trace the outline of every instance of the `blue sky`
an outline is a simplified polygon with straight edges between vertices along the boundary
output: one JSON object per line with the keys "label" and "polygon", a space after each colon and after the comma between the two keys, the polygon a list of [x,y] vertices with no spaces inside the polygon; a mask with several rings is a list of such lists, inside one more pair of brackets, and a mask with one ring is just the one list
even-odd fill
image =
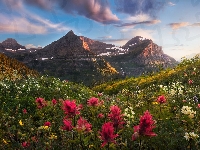
{"label": "blue sky", "polygon": [[0,0],[0,42],[4,41],[7,38],[14,38],[21,44],[30,47],[45,46],[65,35],[68,31],[73,30],[75,34],[85,36],[92,39],[121,46],[135,36],[142,36],[153,40],[157,44],[163,47],[163,52],[179,60],[182,56],[200,53],[200,0]]}

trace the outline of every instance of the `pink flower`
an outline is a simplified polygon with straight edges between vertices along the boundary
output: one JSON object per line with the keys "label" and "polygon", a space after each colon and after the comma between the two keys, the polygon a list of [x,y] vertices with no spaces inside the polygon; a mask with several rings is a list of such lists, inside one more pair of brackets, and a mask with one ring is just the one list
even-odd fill
{"label": "pink flower", "polygon": [[188,82],[190,85],[193,84],[193,80],[190,79]]}
{"label": "pink flower", "polygon": [[102,145],[100,146],[103,147],[109,142],[114,143],[116,143],[114,139],[118,136],[118,134],[114,134],[114,130],[113,123],[109,122],[105,123],[102,125],[102,127],[101,132],[99,132],[100,134],[99,138],[103,141]]}
{"label": "pink flower", "polygon": [[50,127],[51,125],[52,124],[48,121],[44,123],[44,126],[46,126]]}
{"label": "pink flower", "polygon": [[94,97],[90,98],[87,102],[88,106],[98,106],[99,101],[98,103],[99,99],[97,98]]}
{"label": "pink flower", "polygon": [[91,131],[92,125],[91,124],[86,121],[88,120],[86,120],[81,117],[80,117],[78,121],[77,122],[77,130],[80,131],[84,131],[88,132]]}
{"label": "pink flower", "polygon": [[79,109],[76,105],[75,100],[71,101],[69,100],[65,100],[63,103],[63,109],[65,113],[65,115],[66,113],[68,117],[72,117],[78,114],[80,114]]}
{"label": "pink flower", "polygon": [[104,93],[99,93],[98,91],[98,95],[100,98],[103,94]]}
{"label": "pink flower", "polygon": [[25,109],[22,110],[23,114],[27,114],[27,110]]}
{"label": "pink flower", "polygon": [[97,117],[100,118],[104,118],[104,116],[101,112],[100,115],[99,113]]}
{"label": "pink flower", "polygon": [[52,102],[53,105],[56,105],[57,104],[57,100],[55,99],[53,99]]}
{"label": "pink flower", "polygon": [[63,119],[64,126],[61,128],[64,130],[71,131],[73,128],[71,120],[69,120]]}
{"label": "pink flower", "polygon": [[22,147],[26,148],[30,146],[30,143],[25,141],[23,142],[22,142],[21,146],[22,144]]}
{"label": "pink flower", "polygon": [[200,104],[198,104],[198,108],[200,108]]}
{"label": "pink flower", "polygon": [[121,111],[119,107],[117,106],[111,106],[110,109],[110,114],[108,114],[109,119],[113,122],[113,125],[115,128],[122,127],[122,125],[126,122],[124,122],[122,117],[124,116],[121,114]]}
{"label": "pink flower", "polygon": [[35,102],[36,102],[38,109],[42,109],[43,107],[47,106],[47,105],[46,101],[42,98],[38,97],[40,98],[36,98]]}
{"label": "pink flower", "polygon": [[161,104],[166,103],[166,99],[164,95],[162,95],[157,98],[157,102]]}
{"label": "pink flower", "polygon": [[152,115],[150,114],[148,110],[143,114],[145,115],[141,116],[140,120],[140,124],[136,126],[134,126],[134,134],[132,136],[132,140],[135,140],[139,135],[144,136],[148,136],[153,137],[151,136],[156,136],[156,135],[152,130],[155,128],[153,118],[152,120]]}

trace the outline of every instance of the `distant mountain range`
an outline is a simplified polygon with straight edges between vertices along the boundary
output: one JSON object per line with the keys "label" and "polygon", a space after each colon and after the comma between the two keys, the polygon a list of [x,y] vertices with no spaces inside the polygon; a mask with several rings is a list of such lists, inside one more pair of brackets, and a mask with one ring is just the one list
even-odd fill
{"label": "distant mountain range", "polygon": [[156,71],[160,68],[174,67],[177,63],[177,61],[171,57],[163,53],[162,48],[149,39],[145,39],[139,36],[135,37],[130,40],[124,45],[120,47],[110,44],[105,43],[98,41],[93,40],[83,36],[79,36],[75,35],[73,31],[69,31],[66,35],[48,45],[41,49],[36,49],[28,50],[23,46],[17,43],[17,41],[13,39],[8,39],[1,43],[0,44],[0,52],[5,54],[22,62],[32,69],[34,69],[43,74],[47,74],[64,79],[82,83],[88,85],[94,84],[98,81],[107,81],[107,80],[119,78],[127,76],[138,76],[145,73]]}

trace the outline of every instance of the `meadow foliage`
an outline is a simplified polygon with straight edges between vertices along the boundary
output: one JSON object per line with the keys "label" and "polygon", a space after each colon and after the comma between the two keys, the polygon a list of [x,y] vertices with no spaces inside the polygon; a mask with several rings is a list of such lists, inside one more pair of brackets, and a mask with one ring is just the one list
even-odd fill
{"label": "meadow foliage", "polygon": [[94,91],[82,85],[66,81],[62,81],[56,78],[48,77],[29,77],[25,79],[14,80],[6,79],[0,81],[0,149],[85,149],[97,150],[100,149],[116,149],[125,150],[136,149],[140,150],[145,149],[163,149],[161,150],[176,149],[184,150],[191,149],[196,150],[200,149],[200,141],[199,137],[200,131],[200,104],[199,100],[200,96],[200,59],[196,57],[192,59],[184,59],[176,68],[161,71],[152,75],[135,78],[131,78],[104,84],[94,87]]}

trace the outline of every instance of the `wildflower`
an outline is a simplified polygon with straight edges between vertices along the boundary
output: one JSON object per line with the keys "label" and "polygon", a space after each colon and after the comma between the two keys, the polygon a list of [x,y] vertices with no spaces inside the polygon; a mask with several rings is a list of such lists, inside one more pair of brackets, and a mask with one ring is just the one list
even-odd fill
{"label": "wildflower", "polygon": [[22,121],[23,120],[19,120],[20,127],[21,126],[23,126],[24,125]]}
{"label": "wildflower", "polygon": [[56,135],[52,133],[49,138],[49,139],[54,140],[52,139],[57,139],[57,136]]}
{"label": "wildflower", "polygon": [[56,105],[57,104],[57,100],[55,99],[53,99],[52,102],[53,105]]}
{"label": "wildflower", "polygon": [[8,142],[4,139],[3,138],[3,143],[8,144]]}
{"label": "wildflower", "polygon": [[25,109],[22,110],[23,114],[27,114],[27,110]]}
{"label": "wildflower", "polygon": [[64,130],[71,131],[73,127],[72,124],[71,120],[69,120],[63,119],[64,126],[61,128]]}
{"label": "wildflower", "polygon": [[164,95],[162,95],[157,98],[157,102],[161,104],[166,103],[166,99]]}
{"label": "wildflower", "polygon": [[80,114],[79,110],[78,112],[79,109],[76,105],[75,100],[71,101],[69,100],[65,100],[63,103],[63,109],[66,115],[67,113],[68,117],[72,117],[78,114]]}
{"label": "wildflower", "polygon": [[184,137],[186,137],[184,138],[188,141],[191,139],[197,139],[199,136],[193,132],[188,132],[190,133],[186,132]]}
{"label": "wildflower", "polygon": [[183,106],[181,110],[182,113],[186,115],[188,115],[189,118],[194,118],[194,116],[196,113],[196,111],[194,111],[193,112],[192,107],[187,106]]}
{"label": "wildflower", "polygon": [[104,118],[104,116],[101,112],[100,115],[99,113],[97,117],[100,118]]}
{"label": "wildflower", "polygon": [[148,110],[143,114],[145,115],[141,116],[140,120],[140,124],[136,126],[132,127],[134,128],[134,134],[132,136],[132,140],[135,140],[137,137],[141,135],[142,136],[148,136],[153,137],[151,136],[156,136],[156,134],[152,131],[155,127],[154,125],[155,123],[153,119],[152,120],[152,115],[150,114]]}
{"label": "wildflower", "polygon": [[46,106],[47,106],[47,105],[46,101],[42,98],[38,97],[40,98],[36,98],[35,102],[36,102],[38,109],[40,109]]}
{"label": "wildflower", "polygon": [[23,142],[22,143],[22,147],[26,148],[30,146],[30,143],[25,141]]}
{"label": "wildflower", "polygon": [[81,117],[80,117],[78,121],[77,122],[77,130],[82,131],[86,131],[87,132],[91,131],[92,124],[91,126],[91,124],[86,121],[88,120],[86,120]]}
{"label": "wildflower", "polygon": [[200,104],[198,104],[198,108],[200,108]]}
{"label": "wildflower", "polygon": [[42,129],[47,130],[50,128],[47,126],[41,126],[37,128],[40,130],[44,130]]}
{"label": "wildflower", "polygon": [[103,94],[104,93],[99,93],[98,91],[98,95],[100,98]]}
{"label": "wildflower", "polygon": [[87,102],[88,106],[98,106],[99,101],[98,103],[99,99],[97,98],[94,97],[90,98]]}
{"label": "wildflower", "polygon": [[44,126],[46,126],[50,127],[51,125],[52,124],[48,121],[44,123]]}
{"label": "wildflower", "polygon": [[193,84],[193,80],[189,79],[188,82],[190,85]]}
{"label": "wildflower", "polygon": [[104,142],[102,143],[101,147],[104,147],[107,143],[111,142],[112,143],[116,143],[114,139],[118,136],[118,134],[114,134],[114,130],[113,123],[109,122],[105,123],[102,125],[102,127],[101,132],[99,132],[100,134],[99,138]]}
{"label": "wildflower", "polygon": [[110,109],[110,114],[108,114],[109,119],[113,122],[113,126],[116,128],[121,127],[124,123],[122,116],[123,116],[121,113],[121,111],[119,107],[117,106],[111,106]]}

